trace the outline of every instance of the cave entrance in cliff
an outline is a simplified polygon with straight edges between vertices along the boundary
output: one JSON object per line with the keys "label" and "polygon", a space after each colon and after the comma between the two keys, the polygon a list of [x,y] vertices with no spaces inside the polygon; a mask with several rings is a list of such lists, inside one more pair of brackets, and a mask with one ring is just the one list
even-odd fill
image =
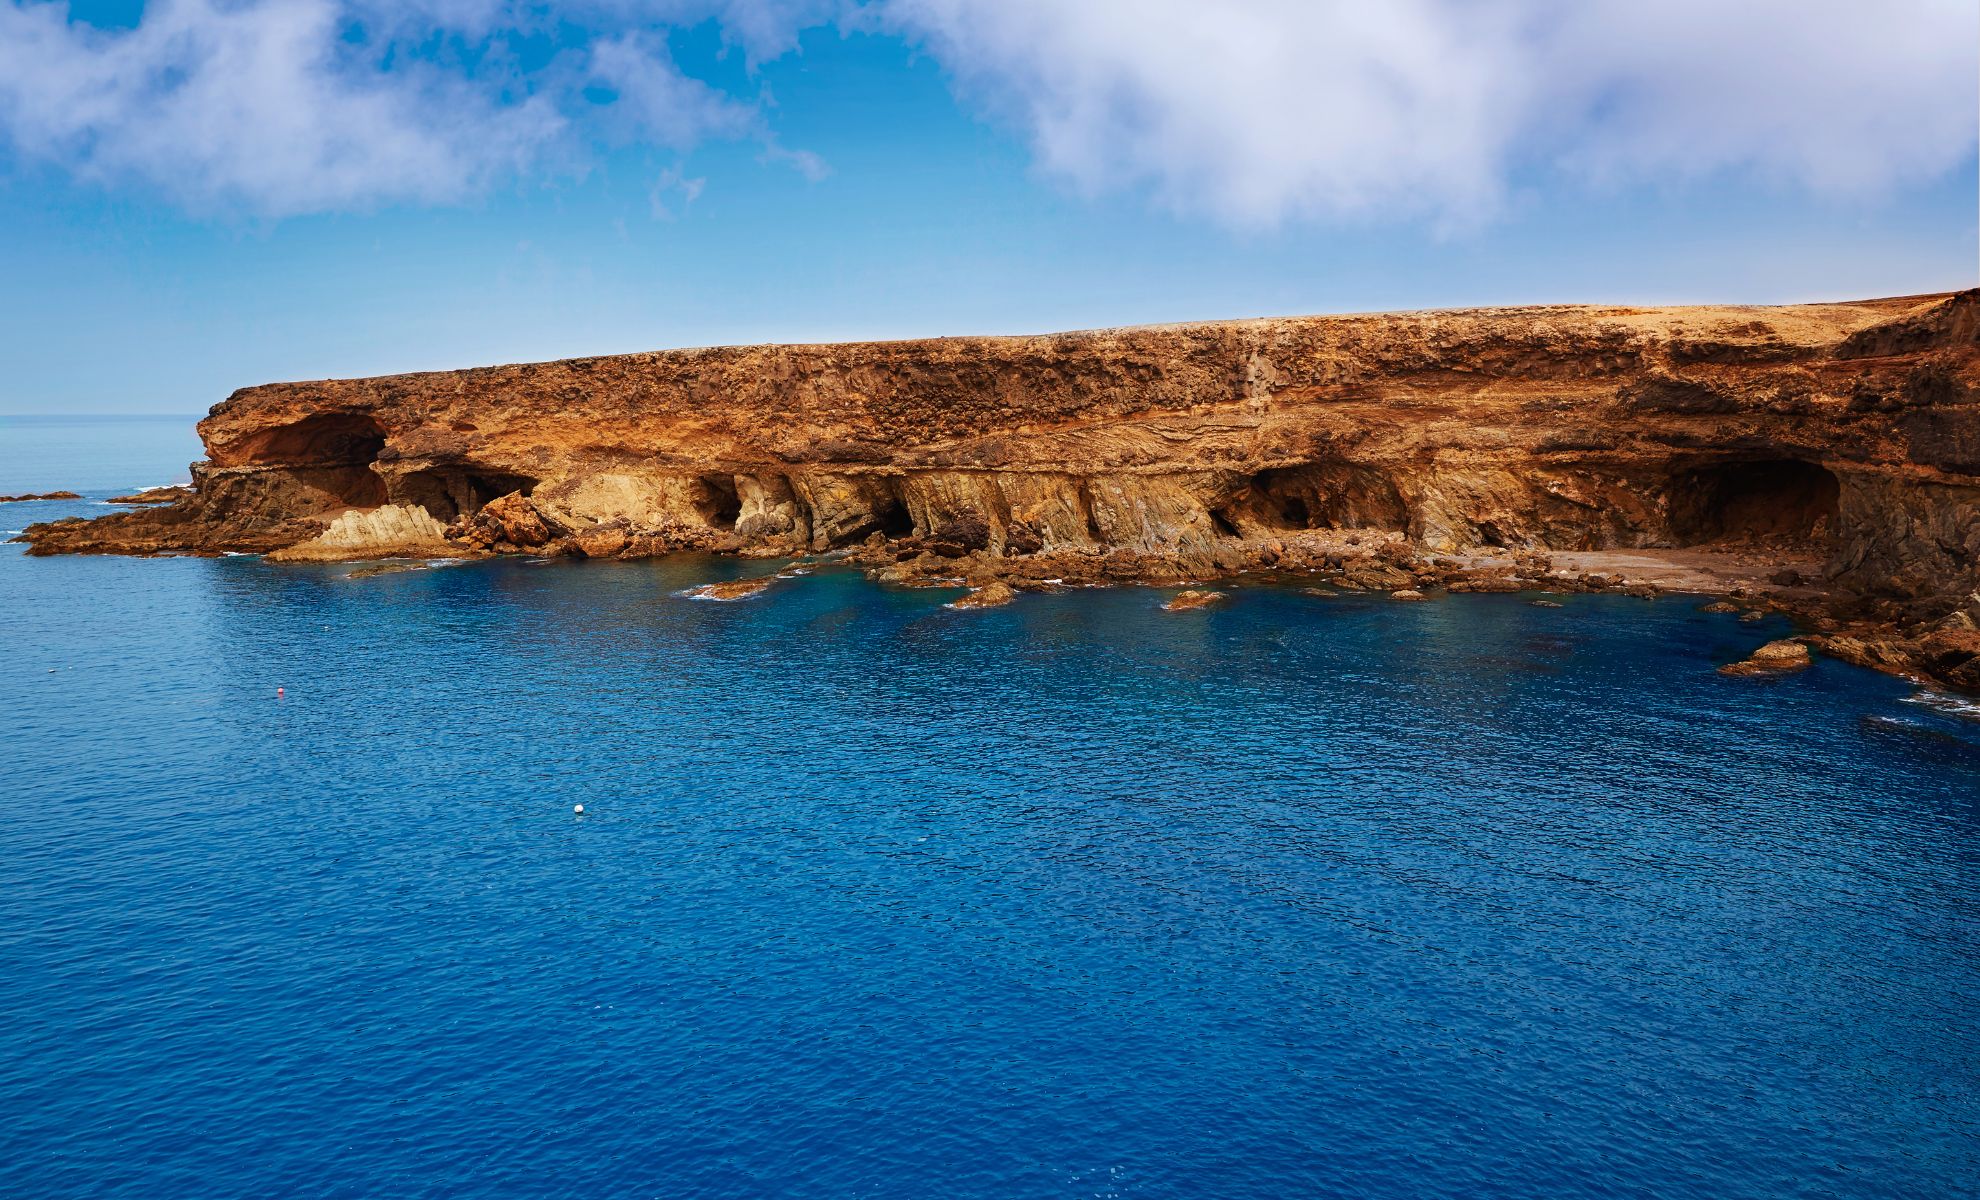
{"label": "cave entrance in cliff", "polygon": [[492,500],[514,492],[530,495],[538,483],[534,477],[463,466],[429,467],[400,477],[394,498],[397,503],[424,507],[433,517],[443,522],[477,512]]}
{"label": "cave entrance in cliff", "polygon": [[1359,528],[1404,529],[1407,522],[1407,508],[1391,481],[1382,473],[1366,467],[1336,462],[1266,470],[1251,477],[1232,502],[1212,514],[1219,531],[1256,527],[1277,531]]}
{"label": "cave entrance in cliff", "polygon": [[1681,471],[1674,476],[1669,494],[1670,530],[1679,544],[1740,543],[1803,543],[1828,541],[1834,534],[1839,520],[1840,485],[1836,476],[1821,466],[1800,460],[1775,459],[1715,464]]}
{"label": "cave entrance in cliff", "polygon": [[690,499],[694,507],[711,527],[723,531],[733,531],[740,514],[740,500],[733,475],[709,475],[700,477],[696,482]]}
{"label": "cave entrance in cliff", "polygon": [[873,518],[880,532],[891,540],[903,537],[915,537],[915,515],[909,512],[900,497],[892,497],[882,501],[873,507]]}
{"label": "cave entrance in cliff", "polygon": [[229,448],[225,463],[285,469],[301,482],[326,494],[332,501],[351,507],[374,507],[386,502],[385,480],[373,469],[385,446],[385,432],[375,419],[363,414],[322,414],[258,433],[239,446]]}

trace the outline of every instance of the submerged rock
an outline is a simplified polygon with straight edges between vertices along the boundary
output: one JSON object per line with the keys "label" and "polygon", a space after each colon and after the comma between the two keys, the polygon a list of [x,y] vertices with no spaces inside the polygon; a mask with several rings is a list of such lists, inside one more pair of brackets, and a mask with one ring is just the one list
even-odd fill
{"label": "submerged rock", "polygon": [[356,580],[394,574],[428,570],[432,569],[426,562],[389,562],[360,567],[346,573],[345,579]]}
{"label": "submerged rock", "polygon": [[1729,614],[1739,612],[1741,607],[1729,601],[1722,600],[1706,604],[1699,607],[1698,611],[1711,614]]}

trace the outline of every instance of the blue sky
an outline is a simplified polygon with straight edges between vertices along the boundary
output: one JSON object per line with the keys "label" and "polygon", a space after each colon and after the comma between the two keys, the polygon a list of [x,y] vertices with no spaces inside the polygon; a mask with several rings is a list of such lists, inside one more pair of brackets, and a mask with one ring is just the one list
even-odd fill
{"label": "blue sky", "polygon": [[1542,302],[1789,301],[1946,290],[1977,282],[1975,120],[1980,14],[1969,0],[1898,0],[1891,4],[1700,0],[1398,0],[1387,6],[1267,0],[1047,3],[1043,0],[592,0],[551,7],[489,0],[202,0],[69,5],[0,0],[0,411],[198,412],[242,384],[703,344],[1029,331],[1249,315]]}

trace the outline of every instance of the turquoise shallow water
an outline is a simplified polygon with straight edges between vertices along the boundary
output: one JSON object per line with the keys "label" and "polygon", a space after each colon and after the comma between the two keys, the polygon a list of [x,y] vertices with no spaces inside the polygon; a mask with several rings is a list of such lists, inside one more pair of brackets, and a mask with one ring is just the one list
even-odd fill
{"label": "turquoise shallow water", "polygon": [[[1676,601],[1573,596],[1557,611],[1494,595],[1408,605],[1259,586],[1212,610],[1168,615],[1144,588],[1035,597],[981,613],[823,570],[739,604],[687,600],[689,585],[763,569],[734,561],[471,565],[365,579],[253,560],[31,559],[0,549],[0,732],[11,755],[0,792],[0,1193],[29,1196],[1955,1196],[1978,1178],[1980,736],[1899,682],[1829,662],[1782,681],[1725,680],[1712,669],[1772,634]],[[0,508],[5,527],[90,505]]]}

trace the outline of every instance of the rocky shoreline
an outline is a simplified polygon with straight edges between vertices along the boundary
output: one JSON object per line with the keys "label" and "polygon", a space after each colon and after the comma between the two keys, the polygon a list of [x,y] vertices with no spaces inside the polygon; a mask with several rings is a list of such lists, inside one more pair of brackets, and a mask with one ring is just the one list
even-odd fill
{"label": "rocky shoreline", "polygon": [[1135,583],[1192,585],[1262,573],[1410,599],[1433,591],[1699,591],[1794,615],[1825,653],[1967,691],[1980,690],[1980,292],[1826,305],[1674,308],[1566,307],[1241,321],[1043,336],[820,346],[734,347],[245,389],[214,408],[199,428],[207,450],[190,493],[125,498],[143,509],[29,527],[30,554],[263,552],[279,562],[520,554],[625,559],[692,551],[761,556],[831,555],[890,585],[970,587],[964,607],[991,607],[1029,589]]}

